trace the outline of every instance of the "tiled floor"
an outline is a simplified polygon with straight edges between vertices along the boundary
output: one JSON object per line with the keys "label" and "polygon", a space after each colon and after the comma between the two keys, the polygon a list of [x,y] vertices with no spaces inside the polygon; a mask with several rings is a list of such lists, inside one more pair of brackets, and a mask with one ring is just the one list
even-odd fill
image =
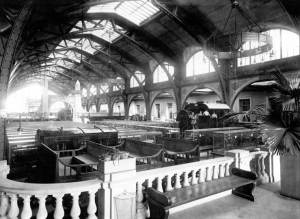
{"label": "tiled floor", "polygon": [[254,203],[241,198],[232,195],[221,198],[217,200],[206,203],[177,213],[171,216],[170,219],[202,219],[200,218],[209,219],[300,219],[300,201],[288,198],[280,195],[279,192],[279,184],[269,184],[260,186],[255,189],[254,194],[256,199]]}

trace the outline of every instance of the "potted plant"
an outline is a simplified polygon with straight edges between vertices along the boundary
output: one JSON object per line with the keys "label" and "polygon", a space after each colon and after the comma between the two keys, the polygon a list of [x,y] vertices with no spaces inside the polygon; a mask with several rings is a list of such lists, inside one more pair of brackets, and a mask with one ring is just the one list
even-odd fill
{"label": "potted plant", "polygon": [[270,105],[267,114],[264,113],[261,107],[254,108],[247,112],[237,113],[230,113],[224,117],[228,121],[237,120],[238,117],[249,117],[250,114],[254,114],[258,116],[262,122],[261,124],[257,124],[261,129],[262,136],[266,147],[268,147],[269,151],[280,155],[281,188],[281,194],[287,196],[298,199],[300,199],[300,189],[298,189],[300,185],[300,100],[300,79],[297,74],[288,79],[278,70],[274,74],[277,83],[273,85],[274,90],[272,96],[269,100]]}

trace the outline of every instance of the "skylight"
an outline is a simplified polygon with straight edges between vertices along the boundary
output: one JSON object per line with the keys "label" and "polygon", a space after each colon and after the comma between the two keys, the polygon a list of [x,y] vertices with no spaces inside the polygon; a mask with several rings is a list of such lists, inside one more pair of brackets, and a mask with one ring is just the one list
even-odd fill
{"label": "skylight", "polygon": [[154,15],[158,12],[159,12],[159,9],[152,4],[151,1],[147,0],[135,0],[137,1],[131,0],[133,1],[113,2],[105,4],[102,4],[91,7],[88,11],[88,13],[97,13],[101,12],[108,13],[115,13],[136,24],[139,25]]}

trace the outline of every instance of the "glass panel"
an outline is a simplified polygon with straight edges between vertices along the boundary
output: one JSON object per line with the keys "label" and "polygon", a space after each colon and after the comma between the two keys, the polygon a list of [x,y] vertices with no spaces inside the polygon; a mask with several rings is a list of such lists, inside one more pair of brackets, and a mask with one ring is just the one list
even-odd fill
{"label": "glass panel", "polygon": [[97,5],[92,7],[88,10],[88,13],[107,12],[111,13],[115,13],[136,24],[139,25],[149,18],[156,14],[160,10],[152,4],[150,0],[137,0],[135,1],[133,0],[131,1],[115,2],[104,4]]}
{"label": "glass panel", "polygon": [[[299,35],[290,31],[282,29],[274,29],[262,33],[267,34],[269,34],[272,38],[273,48],[269,51],[265,53],[249,57],[238,58],[238,66],[242,66],[247,65],[260,63],[273,60],[299,55]],[[259,47],[259,46],[263,46],[263,42],[247,42],[242,46],[243,50],[247,50]]]}
{"label": "glass panel", "polygon": [[188,77],[198,75],[215,71],[213,66],[210,60],[204,55],[203,51],[199,51],[192,56],[187,63],[186,68],[186,76]]}

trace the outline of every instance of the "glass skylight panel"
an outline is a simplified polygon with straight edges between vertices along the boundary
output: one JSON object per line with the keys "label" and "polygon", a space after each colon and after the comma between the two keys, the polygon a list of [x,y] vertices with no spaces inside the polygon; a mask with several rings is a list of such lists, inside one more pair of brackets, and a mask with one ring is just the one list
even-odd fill
{"label": "glass skylight panel", "polygon": [[[117,32],[114,31],[113,27],[111,22],[107,20],[103,20],[98,26],[100,27],[93,30],[87,32],[90,33],[107,41],[110,42],[114,41],[114,40],[120,36]],[[119,28],[118,26],[117,28]]]}
{"label": "glass skylight panel", "polygon": [[106,12],[107,13],[115,13],[125,18],[138,25],[139,25],[146,20],[151,17],[159,11],[157,7],[152,4],[150,0],[140,0],[132,1],[134,0],[131,1],[115,2],[104,4],[97,5],[92,7],[88,10],[88,13]]}

